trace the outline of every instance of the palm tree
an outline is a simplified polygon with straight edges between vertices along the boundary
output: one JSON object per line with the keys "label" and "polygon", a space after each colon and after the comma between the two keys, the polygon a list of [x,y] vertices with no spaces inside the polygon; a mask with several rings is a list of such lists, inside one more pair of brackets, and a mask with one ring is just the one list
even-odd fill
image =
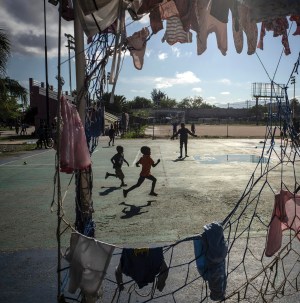
{"label": "palm tree", "polygon": [[3,117],[8,116],[8,118],[11,116],[13,111],[9,111],[8,108],[17,108],[17,100],[20,99],[24,108],[27,106],[27,90],[23,87],[15,80],[8,78],[10,77],[5,77],[6,73],[6,67],[7,61],[10,55],[10,42],[5,32],[0,28],[0,103]]}
{"label": "palm tree", "polygon": [[4,32],[3,29],[0,29],[0,76],[2,76],[5,74],[6,70],[6,65],[8,58],[10,54],[10,44],[9,40],[7,36]]}

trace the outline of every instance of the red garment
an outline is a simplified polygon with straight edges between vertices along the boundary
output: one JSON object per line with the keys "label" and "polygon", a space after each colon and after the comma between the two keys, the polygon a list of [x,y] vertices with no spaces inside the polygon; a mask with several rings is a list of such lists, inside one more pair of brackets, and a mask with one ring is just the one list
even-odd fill
{"label": "red garment", "polygon": [[300,35],[300,15],[296,16],[298,15],[294,15],[290,16],[290,21],[295,21],[297,26],[296,31],[292,34],[295,35]]}
{"label": "red garment", "polygon": [[145,177],[150,176],[151,174],[150,169],[151,171],[151,168],[154,163],[153,159],[149,156],[151,155],[143,155],[138,162],[138,163],[142,165],[142,169],[140,175],[140,176]]}
{"label": "red garment", "polygon": [[274,208],[271,221],[268,232],[267,238],[265,256],[269,257],[273,255],[280,249],[282,242],[282,231],[289,229],[294,230],[299,240],[300,240],[300,195],[295,195],[285,190],[281,190],[280,193],[275,195],[275,199]]}
{"label": "red garment", "polygon": [[75,170],[80,170],[88,168],[91,164],[90,154],[88,148],[87,142],[84,129],[79,115],[75,106],[69,103],[63,95],[61,98],[61,105],[62,127],[60,146],[60,168],[61,172],[71,173]]}
{"label": "red garment", "polygon": [[281,18],[272,19],[267,21],[263,21],[262,23],[260,37],[259,44],[258,42],[257,48],[259,48],[263,50],[263,39],[265,35],[266,30],[269,31],[274,31],[273,36],[276,37],[282,35],[282,44],[284,48],[285,55],[289,55],[291,53],[287,34],[287,30],[289,27],[288,21],[286,17],[279,17]]}

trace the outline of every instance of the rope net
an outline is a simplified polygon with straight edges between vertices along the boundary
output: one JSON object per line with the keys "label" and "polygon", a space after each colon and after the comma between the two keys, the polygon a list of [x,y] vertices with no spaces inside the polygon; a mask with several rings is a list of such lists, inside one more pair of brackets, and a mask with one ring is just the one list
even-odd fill
{"label": "rope net", "polygon": [[[283,297],[296,295],[300,288],[300,247],[299,242],[300,234],[299,201],[296,196],[300,188],[299,177],[299,130],[293,119],[291,107],[286,87],[282,87],[284,94],[284,99],[275,92],[270,99],[268,121],[260,159],[244,191],[232,210],[223,221],[218,223],[223,229],[226,246],[226,256],[224,260],[224,275],[220,274],[225,292],[220,298],[212,296],[213,286],[206,277],[207,271],[200,272],[197,262],[201,256],[195,254],[195,241],[203,238],[203,234],[196,235],[161,247],[163,252],[164,259],[167,266],[160,274],[167,273],[166,286],[162,289],[158,290],[159,276],[151,283],[144,287],[139,288],[136,281],[125,275],[121,287],[117,282],[114,269],[118,266],[122,248],[116,248],[112,256],[107,273],[102,283],[101,290],[97,296],[90,296],[78,289],[75,294],[68,293],[69,265],[58,271],[64,275],[61,286],[60,302],[209,302],[213,301],[236,302],[275,302]],[[63,208],[64,197],[62,203],[58,205],[62,210],[62,220],[66,227],[61,231],[61,235],[73,231],[80,232],[85,235],[94,237],[94,223],[91,218],[92,208],[91,196],[92,188],[92,171],[76,173],[77,188],[87,192],[82,195],[82,192],[77,193],[76,206],[76,217],[80,217],[76,222],[83,222],[82,226],[73,226],[64,215]],[[105,69],[111,47],[108,43],[107,35],[98,35],[97,41],[93,41],[93,47],[88,52],[88,63],[86,79],[87,87],[100,101],[108,78]],[[270,217],[270,212],[265,210],[264,204],[275,200],[275,196],[282,191],[288,193],[296,203],[292,204],[293,216],[288,218],[289,225],[284,232],[282,242],[278,250],[267,254],[267,236],[271,229],[273,220],[277,216]],[[86,132],[91,154],[98,143],[98,133],[92,131],[92,124],[97,122],[95,111],[101,110],[101,103],[91,104],[92,99],[88,97]],[[291,75],[298,72],[299,58]],[[82,196],[88,197],[88,202],[84,204]],[[98,51],[106,48],[106,53]],[[283,231],[280,227],[279,234]]]}

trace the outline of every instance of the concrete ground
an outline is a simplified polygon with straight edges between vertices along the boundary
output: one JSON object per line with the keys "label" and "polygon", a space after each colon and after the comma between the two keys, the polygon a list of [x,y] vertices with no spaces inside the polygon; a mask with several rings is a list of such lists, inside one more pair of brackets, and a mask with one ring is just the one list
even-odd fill
{"label": "concrete ground", "polygon": [[[142,186],[129,193],[125,200],[119,180],[112,177],[104,179],[106,171],[113,172],[110,159],[116,152],[115,147],[109,147],[107,137],[102,137],[92,157],[93,165],[93,199],[94,209],[93,218],[96,224],[96,239],[121,247],[161,246],[171,244],[203,231],[203,226],[214,221],[221,221],[229,214],[241,197],[251,177],[257,181],[265,164],[257,169],[257,159],[261,156],[264,146],[261,136],[254,139],[216,139],[190,138],[188,148],[188,157],[183,160],[178,160],[179,150],[179,141],[164,139],[145,139],[125,140],[117,138],[115,145],[123,145],[125,157],[131,166],[124,165],[125,182],[130,186],[136,183],[140,170],[134,164],[140,156],[140,147],[144,145],[151,147],[153,160],[161,159],[161,163],[151,171],[157,179],[157,197],[149,196],[150,182],[146,180]],[[0,211],[2,218],[0,225],[0,289],[3,302],[55,302],[57,287],[56,269],[57,265],[57,248],[56,232],[57,220],[55,207],[51,210],[54,183],[55,161],[55,150],[37,150],[0,157]],[[174,255],[166,254],[166,259],[174,265],[167,281],[166,294],[162,293],[154,302],[200,302],[199,290],[203,283],[197,282],[185,285],[187,266],[180,268],[175,265],[193,261],[193,247],[191,242],[181,244],[174,251]],[[251,254],[256,255],[258,260],[263,254],[266,232],[265,224],[269,223],[273,208],[274,194],[270,189],[266,189],[255,212],[260,216],[251,226],[249,243],[244,242],[249,238],[242,233],[242,241],[232,248],[232,258],[240,257],[246,245],[252,248]],[[64,199],[64,220],[72,225],[75,219],[74,193],[75,187],[71,175],[61,174],[61,186]],[[282,169],[275,169],[267,176],[268,187],[277,191],[280,187]],[[103,285],[104,289],[103,302],[111,302],[115,285],[106,280]],[[232,293],[244,276],[240,269],[228,283],[228,293]],[[250,279],[269,259],[254,265],[253,259],[249,256],[248,261]],[[114,280],[114,267],[118,262],[120,249],[116,250],[107,274],[108,279]],[[291,296],[272,299],[272,302],[300,302],[300,294],[296,292]],[[249,220],[254,212],[251,206],[240,224],[243,228],[249,226]],[[62,234],[61,243],[64,250],[69,245],[70,229]],[[294,177],[293,172],[286,167],[285,178],[287,184],[292,184]],[[253,191],[254,195],[266,184],[265,179],[258,182]],[[131,297],[134,302],[146,301],[134,292]],[[196,276],[195,265],[191,263],[191,275],[188,280]],[[128,295],[123,294],[118,302],[128,302]],[[271,163],[276,163],[278,159],[275,153],[271,158]],[[276,141],[276,149],[280,154],[280,141]],[[227,302],[238,302],[237,297],[233,297]],[[268,159],[267,148],[262,155]],[[173,291],[183,285],[182,291]],[[300,252],[296,242],[295,250]]]}

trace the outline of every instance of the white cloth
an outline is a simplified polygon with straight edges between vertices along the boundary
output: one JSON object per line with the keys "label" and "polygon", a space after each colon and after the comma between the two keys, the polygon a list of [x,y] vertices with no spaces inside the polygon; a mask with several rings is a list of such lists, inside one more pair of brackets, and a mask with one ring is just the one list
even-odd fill
{"label": "white cloth", "polygon": [[69,292],[74,293],[79,288],[86,294],[96,296],[98,293],[112,256],[115,247],[88,237],[78,233],[71,233],[70,246],[66,254],[66,260],[70,262],[69,279]]}
{"label": "white cloth", "polygon": [[97,0],[95,1],[101,9],[95,10],[93,9],[94,5],[92,4],[94,1],[79,0],[79,5],[78,16],[83,29],[87,37],[91,37],[99,32],[104,30],[114,23],[118,16],[118,11],[120,0],[108,0],[110,1]]}

